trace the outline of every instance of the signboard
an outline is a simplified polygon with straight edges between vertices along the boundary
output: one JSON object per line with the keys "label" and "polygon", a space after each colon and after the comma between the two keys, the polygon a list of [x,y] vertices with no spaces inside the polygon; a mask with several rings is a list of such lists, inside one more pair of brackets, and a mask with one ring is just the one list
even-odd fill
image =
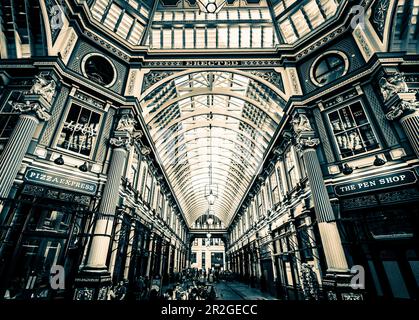
{"label": "signboard", "polygon": [[25,181],[33,183],[45,185],[56,188],[60,188],[77,192],[93,195],[96,193],[98,185],[96,183],[83,180],[77,177],[71,176],[71,177],[37,168],[31,168],[26,171],[25,176]]}
{"label": "signboard", "polygon": [[336,195],[340,196],[344,196],[374,191],[388,188],[417,183],[417,178],[414,172],[409,170],[399,172],[383,175],[372,177],[368,177],[361,179],[341,184],[339,184],[334,187]]}

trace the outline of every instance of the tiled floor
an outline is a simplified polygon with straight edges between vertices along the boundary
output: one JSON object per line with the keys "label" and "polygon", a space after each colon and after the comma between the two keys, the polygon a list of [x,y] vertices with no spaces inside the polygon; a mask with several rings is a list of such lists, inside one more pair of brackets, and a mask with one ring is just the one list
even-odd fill
{"label": "tiled floor", "polygon": [[217,295],[217,300],[277,300],[276,298],[266,293],[261,292],[259,289],[253,288],[245,284],[238,282],[228,282],[222,281],[219,283],[215,284],[215,287]]}

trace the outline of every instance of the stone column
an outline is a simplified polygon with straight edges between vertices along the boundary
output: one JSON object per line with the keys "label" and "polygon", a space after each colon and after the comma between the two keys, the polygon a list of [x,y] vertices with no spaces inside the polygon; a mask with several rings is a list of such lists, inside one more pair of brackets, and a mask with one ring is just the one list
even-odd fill
{"label": "stone column", "polygon": [[419,102],[415,100],[415,94],[409,93],[399,93],[395,99],[391,99],[390,103],[393,103],[391,107],[388,108],[388,113],[386,114],[386,118],[391,121],[398,120],[400,124],[404,130],[409,141],[417,157],[419,158]]}
{"label": "stone column", "polygon": [[327,271],[331,273],[338,272],[347,272],[349,271],[339,232],[337,226],[327,190],[324,181],[323,175],[317,155],[316,148],[320,143],[319,139],[313,137],[315,132],[301,132],[297,138],[298,148],[302,152],[309,182],[319,229],[325,257],[327,265]]}
{"label": "stone column", "polygon": [[146,276],[150,277],[151,276],[152,260],[154,253],[154,245],[155,237],[154,233],[151,233],[150,237],[148,253],[147,265],[146,272]]}
{"label": "stone column", "polygon": [[129,114],[123,114],[118,123],[113,137],[109,141],[110,146],[113,148],[107,176],[107,181],[104,187],[97,215],[86,263],[81,269],[78,277],[76,280],[76,287],[74,299],[79,300],[105,300],[111,280],[111,276],[107,264],[107,260],[110,248],[116,211],[119,199],[119,190],[125,165],[133,139],[135,122]]}
{"label": "stone column", "polygon": [[171,242],[168,242],[168,248],[167,265],[167,274],[171,275],[170,274],[170,267],[171,261],[172,249]]}
{"label": "stone column", "polygon": [[0,198],[7,198],[9,195],[15,179],[36,129],[41,121],[48,121],[50,117],[49,111],[50,107],[49,103],[40,95],[26,95],[23,102],[12,102],[13,110],[21,112],[18,122],[0,156]]}
{"label": "stone column", "polygon": [[[128,242],[127,254],[125,263],[124,278],[125,280],[129,280],[130,269],[131,263],[131,259],[136,256],[134,255],[133,254],[133,246],[135,238],[136,226],[135,222],[132,222],[129,235]],[[134,263],[136,262],[134,261],[133,261]]]}
{"label": "stone column", "polygon": [[110,248],[111,253],[110,257],[109,268],[109,272],[113,278],[113,274],[118,253],[118,249],[121,236],[122,221],[123,217],[124,216],[120,215],[116,218],[115,226],[113,234],[114,234],[112,245]]}
{"label": "stone column", "polygon": [[96,223],[87,262],[84,269],[95,272],[108,272],[106,262],[108,254],[116,208],[119,198],[119,189],[130,142],[130,135],[126,132],[118,132],[115,137],[110,140],[110,145],[114,148],[108,174],[108,178],[103,191],[102,198],[99,208],[99,214]]}

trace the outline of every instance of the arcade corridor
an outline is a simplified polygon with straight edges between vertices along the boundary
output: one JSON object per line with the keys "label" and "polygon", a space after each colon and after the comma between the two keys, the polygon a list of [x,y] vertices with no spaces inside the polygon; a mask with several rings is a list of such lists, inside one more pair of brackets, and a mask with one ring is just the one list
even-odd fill
{"label": "arcade corridor", "polygon": [[418,1],[366,0],[1,0],[0,5],[0,300],[120,300],[187,299],[313,301],[320,300],[410,301],[419,299],[419,100],[419,44]]}

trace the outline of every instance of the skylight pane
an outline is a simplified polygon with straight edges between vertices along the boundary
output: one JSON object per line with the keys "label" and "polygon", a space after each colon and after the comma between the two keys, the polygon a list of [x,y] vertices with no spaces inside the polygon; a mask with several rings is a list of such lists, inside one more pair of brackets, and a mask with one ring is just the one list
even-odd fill
{"label": "skylight pane", "polygon": [[184,19],[184,12],[182,11],[178,11],[174,12],[174,20],[177,21],[183,21]]}
{"label": "skylight pane", "polygon": [[102,18],[107,7],[108,1],[104,0],[97,0],[92,8],[92,14],[94,18],[100,21],[101,21]]}
{"label": "skylight pane", "polygon": [[301,37],[307,34],[310,30],[310,28],[305,17],[301,11],[302,10],[299,10],[291,16],[291,18],[293,22],[300,37]]}
{"label": "skylight pane", "polygon": [[261,27],[253,27],[252,30],[252,47],[255,48],[260,48],[262,45],[262,32]]}
{"label": "skylight pane", "polygon": [[338,4],[336,0],[319,0],[320,5],[322,6],[323,10],[328,18],[332,16],[336,13],[338,5]]}
{"label": "skylight pane", "polygon": [[172,29],[163,29],[163,48],[166,49],[172,48]]}
{"label": "skylight pane", "polygon": [[126,38],[129,32],[134,20],[131,16],[126,13],[125,13],[120,23],[118,28],[117,33],[124,38]]}
{"label": "skylight pane", "polygon": [[116,22],[117,22],[122,11],[122,9],[118,6],[114,4],[112,4],[110,9],[108,13],[104,22],[104,25],[109,28],[113,30],[115,28]]}
{"label": "skylight pane", "polygon": [[159,29],[153,29],[152,32],[152,48],[161,48],[161,30]]}
{"label": "skylight pane", "polygon": [[266,48],[273,47],[273,28],[271,27],[263,27],[263,47]]}
{"label": "skylight pane", "polygon": [[286,20],[280,24],[280,29],[284,39],[286,43],[294,43],[294,42],[299,39],[295,33],[290,21],[288,20]]}
{"label": "skylight pane", "polygon": [[196,28],[196,48],[200,49],[205,48],[206,44],[205,43],[205,28]]}
{"label": "skylight pane", "polygon": [[174,48],[179,49],[184,47],[183,38],[183,29],[181,28],[175,28],[174,31]]}
{"label": "skylight pane", "polygon": [[250,33],[250,26],[242,26],[241,29],[241,37],[240,35],[241,43],[241,47],[244,48],[250,48],[251,44],[250,42],[251,38]]}
{"label": "skylight pane", "polygon": [[261,19],[261,15],[260,10],[256,9],[251,9],[250,11],[251,19],[258,20],[260,20]]}
{"label": "skylight pane", "polygon": [[194,48],[194,29],[190,28],[186,28],[188,29],[185,29],[185,48]]}
{"label": "skylight pane", "polygon": [[186,11],[185,14],[185,20],[190,21],[194,21],[195,19],[195,12],[191,11]]}
{"label": "skylight pane", "polygon": [[237,9],[233,9],[228,11],[229,16],[229,20],[237,20],[239,19],[238,15],[238,11]]}
{"label": "skylight pane", "polygon": [[226,10],[222,10],[217,14],[218,18],[216,19],[221,20],[227,20],[227,12]]}
{"label": "skylight pane", "polygon": [[240,19],[243,20],[250,20],[250,11],[247,9],[241,9],[240,12]]}
{"label": "skylight pane", "polygon": [[207,31],[207,47],[210,48],[216,48],[217,44],[216,42],[217,30],[216,28],[208,28]]}
{"label": "skylight pane", "polygon": [[310,21],[311,25],[315,28],[322,24],[325,20],[322,15],[317,3],[315,0],[309,2],[305,7],[304,5],[304,9]]}
{"label": "skylight pane", "polygon": [[130,35],[129,40],[132,44],[138,44],[140,41],[144,28],[139,22],[135,22],[134,27],[133,27]]}
{"label": "skylight pane", "polygon": [[230,48],[238,48],[239,46],[239,27],[237,26],[230,26],[230,37],[229,35],[230,43]]}
{"label": "skylight pane", "polygon": [[226,48],[228,45],[228,31],[227,27],[219,27],[217,28],[218,32],[218,48]]}
{"label": "skylight pane", "polygon": [[271,17],[270,13],[268,9],[262,9],[261,12],[262,19],[266,19],[267,20],[271,19]]}

